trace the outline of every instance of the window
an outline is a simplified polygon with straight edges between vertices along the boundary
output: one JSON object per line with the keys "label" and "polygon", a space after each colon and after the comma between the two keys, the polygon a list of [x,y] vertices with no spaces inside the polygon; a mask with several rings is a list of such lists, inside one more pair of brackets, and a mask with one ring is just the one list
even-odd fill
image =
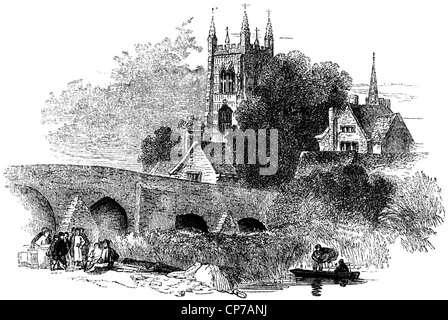
{"label": "window", "polygon": [[355,133],[355,126],[341,126],[341,132],[346,133]]}
{"label": "window", "polygon": [[222,70],[220,74],[220,93],[233,93],[235,90],[235,74],[233,70]]}
{"label": "window", "polygon": [[356,142],[341,142],[340,146],[341,146],[340,150],[343,151],[358,151],[358,143]]}
{"label": "window", "polygon": [[195,171],[190,171],[186,173],[187,175],[188,180],[196,182],[201,182],[202,174],[201,172]]}
{"label": "window", "polygon": [[230,129],[232,125],[232,116],[233,112],[231,108],[227,106],[229,105],[224,104],[220,109],[218,112],[218,122],[219,130],[222,132],[226,130],[226,129]]}

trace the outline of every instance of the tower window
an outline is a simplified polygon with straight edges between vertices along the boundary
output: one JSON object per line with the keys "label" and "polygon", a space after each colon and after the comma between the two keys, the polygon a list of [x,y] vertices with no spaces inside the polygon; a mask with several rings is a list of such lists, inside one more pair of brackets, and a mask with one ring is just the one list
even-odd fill
{"label": "tower window", "polygon": [[233,70],[222,70],[220,74],[220,93],[233,93],[235,90],[235,74]]}
{"label": "tower window", "polygon": [[218,122],[219,130],[222,132],[226,130],[226,129],[230,129],[232,125],[232,116],[233,112],[231,108],[227,106],[229,105],[224,104],[220,109],[218,113]]}

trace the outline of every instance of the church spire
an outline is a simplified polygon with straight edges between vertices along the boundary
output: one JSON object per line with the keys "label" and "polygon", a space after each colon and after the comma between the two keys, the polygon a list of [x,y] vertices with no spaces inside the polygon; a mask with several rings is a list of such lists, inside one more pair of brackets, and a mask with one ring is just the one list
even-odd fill
{"label": "church spire", "polygon": [[270,18],[270,14],[271,10],[267,10],[268,14],[268,18],[265,35],[264,42],[265,47],[273,47],[273,41],[274,43],[272,24]]}
{"label": "church spire", "polygon": [[209,37],[216,37],[216,30],[214,20],[214,9],[216,8],[212,8],[212,16],[209,32]]}
{"label": "church spire", "polygon": [[250,5],[247,4],[243,4],[244,10],[244,12],[242,26],[241,32],[250,33],[248,18],[247,14],[246,7]]}
{"label": "church spire", "polygon": [[247,6],[250,6],[247,4],[243,4],[244,10],[243,20],[241,29],[240,38],[240,44],[243,52],[250,48],[250,31],[248,19],[246,9]]}
{"label": "church spire", "polygon": [[371,75],[370,84],[367,102],[368,105],[377,105],[379,104],[378,93],[377,80],[376,76],[375,63],[375,53],[373,53],[373,57],[372,70]]}
{"label": "church spire", "polygon": [[230,44],[230,40],[228,27],[226,27],[226,34],[225,43],[226,45]]}
{"label": "church spire", "polygon": [[256,28],[255,31],[255,40],[254,45],[258,47],[259,46],[258,33],[258,28]]}

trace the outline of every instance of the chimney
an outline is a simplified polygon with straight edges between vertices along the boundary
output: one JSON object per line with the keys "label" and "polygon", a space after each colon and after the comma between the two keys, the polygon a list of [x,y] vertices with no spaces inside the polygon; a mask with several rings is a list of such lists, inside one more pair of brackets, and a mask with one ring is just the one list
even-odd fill
{"label": "chimney", "polygon": [[183,139],[183,141],[182,156],[186,155],[186,154],[191,146],[193,142],[192,135],[189,131],[190,130],[184,130]]}
{"label": "chimney", "polygon": [[199,119],[195,119],[193,122],[193,123],[190,130],[189,130],[192,135],[192,138],[193,142],[196,141],[200,143],[202,141],[202,137],[204,132],[204,125]]}
{"label": "chimney", "polygon": [[354,94],[350,95],[349,96],[349,103],[355,105],[359,105],[359,96]]}

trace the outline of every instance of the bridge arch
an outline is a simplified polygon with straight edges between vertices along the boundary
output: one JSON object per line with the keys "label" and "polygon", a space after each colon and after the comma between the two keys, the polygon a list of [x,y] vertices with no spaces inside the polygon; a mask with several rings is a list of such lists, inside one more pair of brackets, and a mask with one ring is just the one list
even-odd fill
{"label": "bridge arch", "polygon": [[98,228],[98,239],[113,239],[114,236],[126,234],[128,230],[128,217],[126,212],[124,208],[114,199],[110,197],[105,196],[93,204],[89,207],[90,212]]}
{"label": "bridge arch", "polygon": [[12,193],[17,196],[25,209],[30,212],[31,216],[28,223],[23,229],[31,234],[37,234],[44,226],[54,231],[56,230],[56,217],[52,206],[49,201],[40,191],[33,187],[26,185],[18,184],[14,184],[11,189]]}
{"label": "bridge arch", "polygon": [[249,217],[245,218],[243,218],[238,221],[238,227],[239,231],[244,233],[259,232],[266,231],[266,228],[262,222],[257,219]]}
{"label": "bridge arch", "polygon": [[208,227],[206,222],[202,216],[195,214],[190,213],[190,214],[177,215],[175,221],[175,228],[179,230],[197,231],[208,232]]}

